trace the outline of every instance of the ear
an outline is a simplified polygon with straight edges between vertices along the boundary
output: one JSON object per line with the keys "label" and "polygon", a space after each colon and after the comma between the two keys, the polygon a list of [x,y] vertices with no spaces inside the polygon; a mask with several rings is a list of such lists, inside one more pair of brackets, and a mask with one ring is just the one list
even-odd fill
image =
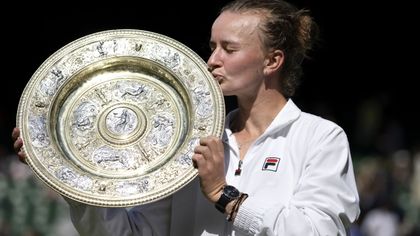
{"label": "ear", "polygon": [[279,71],[284,62],[284,54],[282,50],[276,50],[274,51],[269,53],[266,58],[265,61],[264,74],[268,75]]}

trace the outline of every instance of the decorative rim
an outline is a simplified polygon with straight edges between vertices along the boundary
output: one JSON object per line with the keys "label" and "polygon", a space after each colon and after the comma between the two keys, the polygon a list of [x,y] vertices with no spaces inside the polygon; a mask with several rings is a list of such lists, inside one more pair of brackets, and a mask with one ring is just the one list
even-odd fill
{"label": "decorative rim", "polygon": [[225,107],[222,93],[218,84],[207,70],[206,64],[199,56],[186,46],[169,37],[148,31],[125,29],[104,31],[88,35],[74,41],[63,47],[48,58],[36,71],[27,84],[21,96],[17,114],[17,125],[20,129],[28,164],[37,176],[55,191],[71,199],[91,205],[111,207],[124,207],[149,203],[160,199],[172,194],[190,182],[198,174],[191,161],[194,149],[200,137],[212,135],[222,137],[225,115]]}

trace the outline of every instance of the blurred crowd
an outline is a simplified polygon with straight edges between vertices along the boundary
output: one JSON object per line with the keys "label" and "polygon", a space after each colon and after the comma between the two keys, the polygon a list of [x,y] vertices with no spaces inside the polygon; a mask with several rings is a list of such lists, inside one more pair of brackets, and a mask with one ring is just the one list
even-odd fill
{"label": "blurred crowd", "polygon": [[420,152],[412,153],[406,150],[398,150],[389,157],[379,156],[360,156],[354,159],[357,185],[359,190],[361,214],[357,222],[353,228],[353,235],[362,236],[420,236]]}
{"label": "blurred crowd", "polygon": [[42,182],[38,178],[34,176],[29,166],[21,164],[17,157],[12,154],[8,154],[2,153],[0,160],[0,236],[74,236],[78,235],[70,221],[67,203],[59,195],[49,188]]}
{"label": "blurred crowd", "polygon": [[[392,109],[397,106],[390,101],[389,95],[382,94],[362,101],[357,107],[357,115],[351,139],[353,147],[353,159],[355,166],[355,173],[360,199],[361,214],[358,220],[355,230],[355,235],[368,236],[420,236],[420,145],[414,134],[416,129],[405,119],[407,115],[397,113]],[[415,118],[415,111],[411,119]]]}

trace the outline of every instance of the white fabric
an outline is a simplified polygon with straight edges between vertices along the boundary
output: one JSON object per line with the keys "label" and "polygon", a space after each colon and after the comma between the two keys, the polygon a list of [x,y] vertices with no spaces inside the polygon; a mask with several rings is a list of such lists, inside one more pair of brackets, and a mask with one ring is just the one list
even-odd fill
{"label": "white fabric", "polygon": [[[241,176],[235,176],[234,173],[238,166],[239,159],[237,143],[229,127],[230,120],[234,111],[227,116],[224,138],[225,146],[226,176],[227,182],[237,187],[240,191],[248,193],[249,197],[240,208],[234,224],[226,221],[224,215],[219,212],[203,197],[196,179],[184,188],[167,198],[157,202],[128,209],[111,209],[86,206],[69,200],[73,223],[82,235],[96,236],[117,235],[152,235],[167,236],[230,235],[234,236],[245,235],[346,235],[350,224],[359,216],[359,201],[348,142],[344,131],[334,123],[313,115],[301,112],[290,99],[262,136],[253,143],[244,159]],[[266,158],[277,158],[277,163],[265,166]]]}

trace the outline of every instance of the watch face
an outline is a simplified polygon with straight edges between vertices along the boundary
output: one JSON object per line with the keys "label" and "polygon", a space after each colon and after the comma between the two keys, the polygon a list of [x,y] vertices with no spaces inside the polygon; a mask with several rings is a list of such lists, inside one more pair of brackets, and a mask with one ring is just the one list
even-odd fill
{"label": "watch face", "polygon": [[224,187],[223,191],[225,195],[232,199],[234,199],[240,196],[238,195],[240,194],[238,190],[233,186],[229,185],[228,185]]}

